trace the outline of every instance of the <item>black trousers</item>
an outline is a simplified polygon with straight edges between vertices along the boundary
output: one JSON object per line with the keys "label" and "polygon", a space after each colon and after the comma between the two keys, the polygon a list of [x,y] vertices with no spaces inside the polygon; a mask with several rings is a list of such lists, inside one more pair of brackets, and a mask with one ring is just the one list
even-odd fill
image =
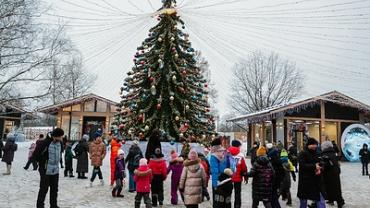
{"label": "black trousers", "polygon": [[33,169],[33,170],[37,170],[38,166],[36,161],[34,161],[28,160],[28,161],[25,167],[24,167],[27,171],[29,167],[32,163]]}
{"label": "black trousers", "polygon": [[149,196],[149,193],[137,192],[136,196],[135,197],[135,208],[140,208],[140,206],[142,198],[144,198],[144,202],[146,206],[146,208],[150,208],[152,207],[151,200]]}
{"label": "black trousers", "polygon": [[97,174],[100,180],[103,179],[102,174],[100,167],[94,166],[92,174],[91,182],[93,182],[95,180],[96,176]]}
{"label": "black trousers", "polygon": [[363,161],[362,166],[362,175],[366,175],[364,174],[368,175],[368,163],[364,163]]}
{"label": "black trousers", "polygon": [[186,205],[185,204],[186,208],[198,208],[199,207],[198,204],[194,204],[196,205]]}
{"label": "black trousers", "polygon": [[[258,208],[259,202],[258,200],[253,200],[252,208]],[[264,201],[263,203],[265,208],[272,208],[271,202],[266,202]]]}
{"label": "black trousers", "polygon": [[152,204],[153,206],[157,206],[157,202],[159,202],[160,205],[162,205],[164,200],[164,195],[163,180],[163,176],[161,175],[154,175],[152,181],[151,187],[152,195]]}
{"label": "black trousers", "polygon": [[234,182],[234,193],[235,197],[234,204],[234,208],[241,208],[241,184],[243,183],[239,182]]}
{"label": "black trousers", "polygon": [[65,165],[64,169],[65,168],[64,172],[64,176],[68,176],[68,173],[70,177],[71,176],[73,175],[73,160],[65,159]]}
{"label": "black trousers", "polygon": [[39,208],[44,208],[45,206],[44,204],[45,198],[49,188],[50,186],[50,208],[57,208],[57,200],[58,190],[59,174],[55,175],[47,175],[44,173],[40,173],[40,186],[37,201],[36,207]]}

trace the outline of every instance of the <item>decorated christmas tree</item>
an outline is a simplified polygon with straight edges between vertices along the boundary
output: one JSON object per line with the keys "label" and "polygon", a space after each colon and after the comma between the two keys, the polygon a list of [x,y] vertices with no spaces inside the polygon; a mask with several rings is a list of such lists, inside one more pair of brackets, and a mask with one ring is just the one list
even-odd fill
{"label": "decorated christmas tree", "polygon": [[214,132],[214,122],[213,118],[210,114],[210,106],[208,103],[208,84],[201,71],[197,66],[195,58],[195,51],[192,47],[189,41],[189,35],[182,31],[185,27],[184,23],[180,18],[176,10],[176,0],[162,0],[163,6],[157,13],[159,23],[149,31],[149,35],[138,48],[133,60],[134,65],[128,73],[120,92],[122,100],[118,109],[120,113],[116,116],[115,127],[124,137],[134,137],[145,138],[149,136],[153,130],[158,129],[162,132],[162,136],[168,140],[177,141],[181,138],[195,138],[199,141],[204,140]]}

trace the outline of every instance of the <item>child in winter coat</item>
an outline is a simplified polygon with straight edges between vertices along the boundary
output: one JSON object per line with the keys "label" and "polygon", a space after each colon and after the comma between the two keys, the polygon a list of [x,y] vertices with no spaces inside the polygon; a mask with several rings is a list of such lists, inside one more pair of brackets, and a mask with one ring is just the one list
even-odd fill
{"label": "child in winter coat", "polygon": [[231,197],[233,189],[233,185],[232,178],[231,178],[233,174],[232,170],[228,168],[226,168],[222,174],[219,177],[217,188],[217,190],[215,194],[215,202],[214,206],[222,208],[231,208]]}
{"label": "child in winter coat", "polygon": [[125,196],[121,195],[121,194],[124,182],[125,176],[126,178],[125,170],[124,155],[124,151],[121,149],[119,149],[117,153],[116,160],[115,158],[116,164],[115,162],[114,180],[116,181],[116,185],[113,189],[112,192],[112,196],[114,197],[118,197],[122,198]]}
{"label": "child in winter coat", "polygon": [[178,156],[177,152],[174,150],[172,150],[171,153],[171,160],[170,160],[167,172],[167,174],[171,171],[172,171],[171,180],[171,204],[176,205],[178,204],[178,197],[177,193],[180,179],[183,167],[183,158]]}
{"label": "child in winter coat", "polygon": [[69,172],[69,177],[74,177],[73,172],[73,160],[72,145],[71,141],[68,140],[66,143],[65,155],[65,165],[64,176],[67,177]]}
{"label": "child in winter coat", "polygon": [[36,143],[34,141],[29,148],[28,159],[26,166],[24,168],[25,170],[29,170],[28,169],[32,162],[33,168],[33,170],[37,170],[38,167],[37,162],[38,161],[32,161],[31,158],[34,151],[36,147]]}
{"label": "child in winter coat", "polygon": [[100,132],[96,132],[95,135],[96,138],[95,141],[90,144],[89,150],[91,162],[91,165],[94,167],[93,170],[92,176],[90,180],[90,186],[91,188],[92,184],[96,177],[98,174],[98,176],[100,180],[100,185],[104,185],[103,176],[100,167],[102,166],[103,160],[106,154],[106,147],[102,140],[101,136],[102,136]]}
{"label": "child in winter coat", "polygon": [[284,177],[281,184],[280,191],[281,196],[283,201],[287,200],[287,206],[291,206],[292,204],[291,194],[290,190],[291,186],[291,181],[290,174],[292,174],[294,182],[295,180],[295,169],[293,165],[289,160],[287,151],[284,149],[281,150],[280,159],[281,160],[284,170]]}
{"label": "child in winter coat", "polygon": [[252,200],[253,198],[252,208],[257,208],[261,200],[266,208],[272,208],[271,202],[272,198],[272,187],[273,183],[274,171],[272,166],[269,160],[266,156],[266,150],[264,146],[260,146],[256,153],[257,157],[255,162],[253,166],[248,174],[249,177],[253,177],[252,188]]}
{"label": "child in winter coat", "polygon": [[159,205],[163,205],[164,198],[164,194],[163,183],[165,180],[167,176],[167,166],[165,161],[163,157],[164,157],[160,148],[155,148],[155,153],[152,157],[149,162],[149,167],[152,171],[153,175],[152,186],[151,185],[152,197],[152,203],[153,207],[157,207],[157,202]]}
{"label": "child in winter coat", "polygon": [[7,136],[7,140],[5,145],[2,150],[3,150],[4,154],[3,153],[2,161],[6,163],[6,167],[7,169],[5,173],[2,174],[5,175],[10,175],[11,173],[11,166],[14,159],[14,154],[18,147],[16,143],[15,142],[15,135],[10,133]]}
{"label": "child in winter coat", "polygon": [[140,208],[141,200],[143,197],[144,199],[144,203],[146,204],[146,208],[151,208],[152,206],[150,196],[149,196],[151,188],[152,172],[152,170],[148,167],[146,158],[142,158],[139,162],[139,166],[134,172],[134,179],[136,183],[136,189],[137,193],[135,197],[135,208]]}
{"label": "child in winter coat", "polygon": [[242,145],[240,141],[236,140],[232,140],[232,146],[228,148],[227,162],[229,163],[228,167],[229,166],[233,173],[232,177],[232,181],[234,184],[234,194],[235,198],[234,203],[234,208],[240,208],[242,203],[241,200],[241,185],[243,181],[243,177],[245,182],[249,181],[247,175],[246,177],[247,169],[246,163],[244,157],[240,152],[240,146]]}
{"label": "child in winter coat", "polygon": [[204,190],[205,184],[204,185],[205,179],[205,174],[203,169],[200,164],[200,160],[196,151],[191,149],[188,155],[188,159],[184,161],[184,167],[181,176],[179,188],[180,188],[183,198],[184,203],[187,208],[198,208],[200,203],[202,202],[202,190]]}

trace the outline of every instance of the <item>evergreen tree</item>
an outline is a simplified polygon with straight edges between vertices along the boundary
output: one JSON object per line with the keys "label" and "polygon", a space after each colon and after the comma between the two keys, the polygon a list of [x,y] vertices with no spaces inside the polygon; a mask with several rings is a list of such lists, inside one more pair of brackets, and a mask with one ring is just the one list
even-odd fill
{"label": "evergreen tree", "polygon": [[210,107],[208,103],[208,84],[196,63],[195,55],[195,51],[191,46],[188,35],[177,27],[180,26],[185,29],[184,23],[177,14],[175,6],[177,0],[163,0],[163,6],[158,12],[158,17],[159,23],[151,29],[149,35],[137,49],[134,60],[134,67],[127,73],[128,77],[124,80],[124,84],[121,88],[121,96],[122,100],[119,106],[120,113],[116,117],[116,127],[123,136],[138,136],[142,138],[149,136],[154,129],[161,130],[163,136],[178,140],[181,136],[202,138],[203,139],[214,131],[214,121],[210,113]]}

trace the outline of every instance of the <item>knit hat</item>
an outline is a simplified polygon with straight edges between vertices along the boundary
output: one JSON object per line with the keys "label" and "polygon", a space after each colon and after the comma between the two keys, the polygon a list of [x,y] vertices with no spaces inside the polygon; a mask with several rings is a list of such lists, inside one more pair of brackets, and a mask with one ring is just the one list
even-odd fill
{"label": "knit hat", "polygon": [[266,156],[266,148],[262,146],[260,146],[257,150],[256,155],[259,156]]}
{"label": "knit hat", "polygon": [[89,135],[85,134],[82,136],[82,138],[83,140],[88,141],[89,139]]}
{"label": "knit hat", "polygon": [[139,166],[146,166],[147,164],[147,159],[143,158],[142,157],[139,161]]}
{"label": "knit hat", "polygon": [[231,146],[236,147],[240,147],[242,145],[240,141],[238,140],[234,140],[231,142]]}
{"label": "knit hat", "polygon": [[95,138],[101,137],[102,136],[102,132],[100,131],[96,131],[94,135]]}
{"label": "knit hat", "polygon": [[229,168],[225,168],[227,169],[224,169],[224,174],[225,174],[231,177],[233,175],[233,171]]}
{"label": "knit hat", "polygon": [[272,149],[273,148],[273,144],[271,143],[267,143],[266,146],[267,149]]}
{"label": "knit hat", "polygon": [[[7,140],[11,141],[15,141],[15,135],[12,133],[8,133],[6,137],[7,139]],[[0,142],[1,142],[1,141],[0,140]]]}
{"label": "knit hat", "polygon": [[191,150],[188,155],[188,159],[192,161],[194,161],[198,159],[198,154],[195,150]]}
{"label": "knit hat", "polygon": [[288,157],[288,154],[286,150],[284,149],[282,149],[280,155],[280,157]]}
{"label": "knit hat", "polygon": [[324,141],[321,145],[321,150],[324,151],[330,148],[333,148],[333,145],[331,141]]}
{"label": "knit hat", "polygon": [[125,154],[123,150],[121,149],[119,149],[117,155],[119,155],[123,154],[124,155]]}
{"label": "knit hat", "polygon": [[171,153],[171,159],[173,160],[179,157],[178,156],[178,155],[176,151],[174,150],[172,150]]}
{"label": "knit hat", "polygon": [[312,138],[308,138],[306,145],[308,146],[311,145],[317,145],[318,143],[316,139]]}
{"label": "knit hat", "polygon": [[59,137],[64,135],[64,133],[63,129],[59,128],[54,129],[51,133],[51,136],[54,137]]}
{"label": "knit hat", "polygon": [[214,139],[211,143],[212,148],[212,152],[220,151],[225,150],[221,145],[221,139],[219,138]]}

